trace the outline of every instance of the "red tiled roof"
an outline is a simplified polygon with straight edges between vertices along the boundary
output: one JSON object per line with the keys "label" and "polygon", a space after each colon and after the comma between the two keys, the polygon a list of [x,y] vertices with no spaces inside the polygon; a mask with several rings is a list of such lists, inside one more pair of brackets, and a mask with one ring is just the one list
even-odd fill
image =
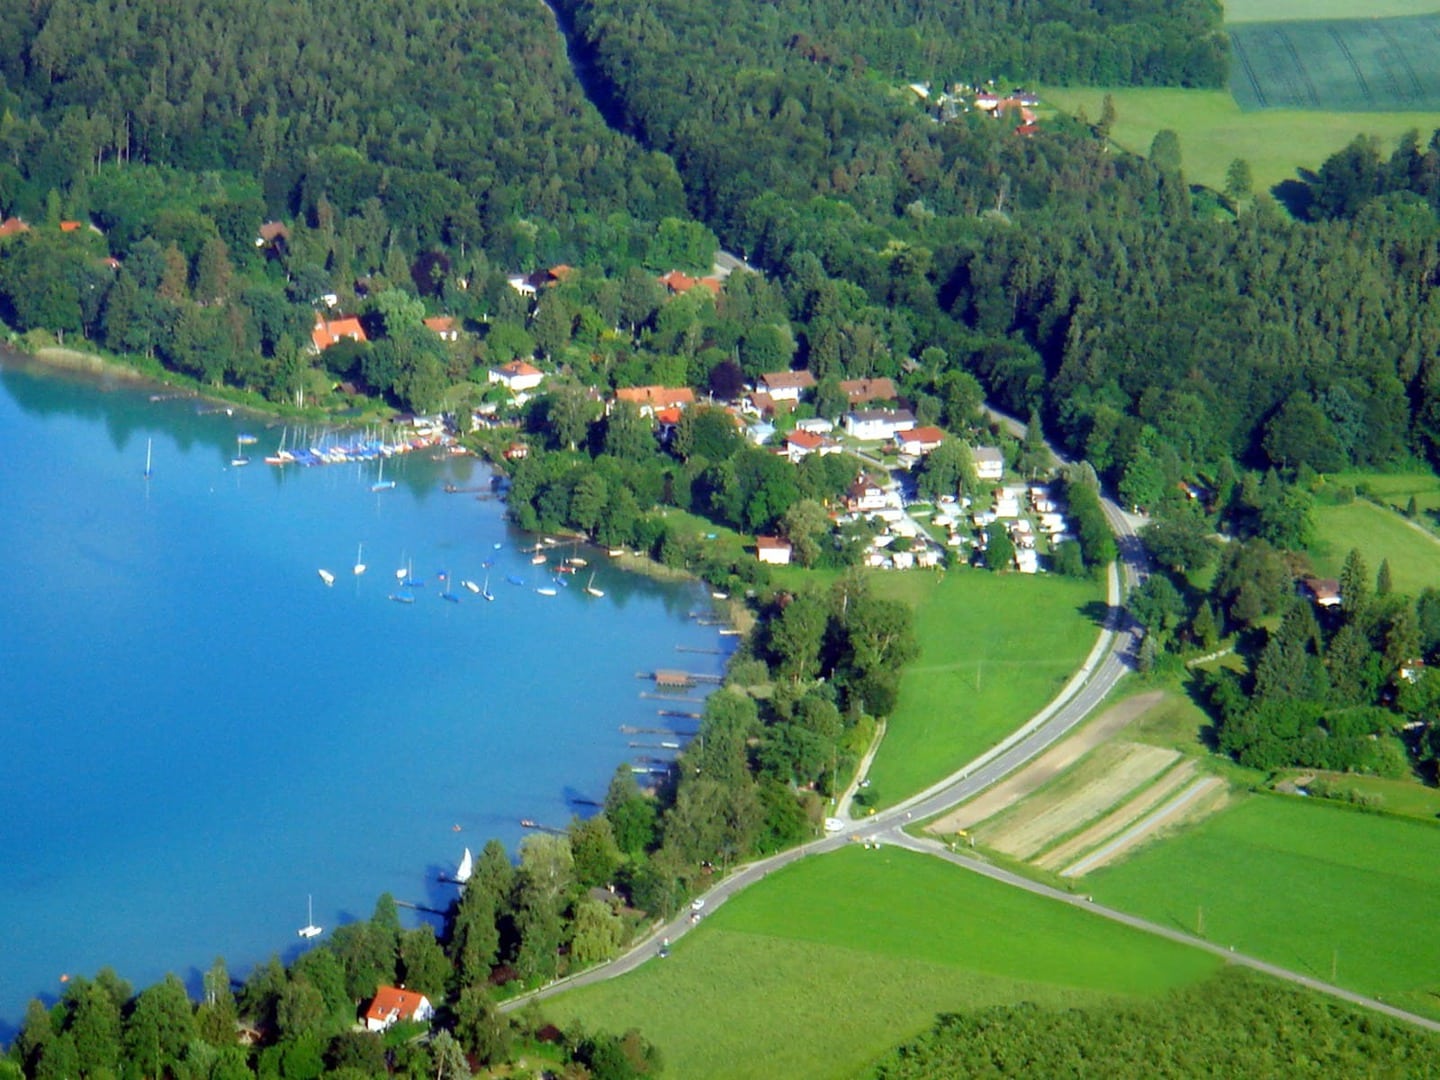
{"label": "red tiled roof", "polygon": [[669,407],[656,410],[654,417],[657,422],[661,424],[672,425],[678,424],[682,416],[682,410],[677,407]]}
{"label": "red tiled roof", "polygon": [[787,541],[778,537],[760,536],[756,536],[756,543],[757,550],[790,550],[791,544]]}
{"label": "red tiled roof", "polygon": [[846,394],[852,404],[874,401],[894,400],[898,395],[896,388],[891,378],[881,378],[846,380],[841,382],[840,387]]}
{"label": "red tiled roof", "polygon": [[530,376],[542,374],[541,370],[523,360],[516,359],[496,369],[502,373],[513,377],[522,376]]}
{"label": "red tiled roof", "polygon": [[79,230],[83,227],[81,221],[65,220],[59,223],[59,228],[64,232],[71,232]]}
{"label": "red tiled roof", "polygon": [[946,435],[939,427],[930,426],[914,428],[901,433],[896,438],[900,442],[941,443]]}
{"label": "red tiled roof", "polygon": [[794,430],[786,435],[786,442],[806,450],[812,451],[818,449],[825,441],[821,435],[801,430]]}
{"label": "red tiled roof", "polygon": [[322,351],[336,344],[341,340],[348,339],[365,343],[368,339],[358,318],[347,317],[329,321],[318,318],[312,331],[312,342]]}
{"label": "red tiled roof", "polygon": [[0,237],[14,235],[28,231],[30,226],[20,219],[15,217],[12,217],[0,222]]}
{"label": "red tiled roof", "polygon": [[413,1018],[426,1000],[424,995],[414,991],[384,986],[380,986],[366,1013],[366,1019],[386,1023],[396,1020],[408,1020]]}
{"label": "red tiled roof", "polygon": [[658,281],[673,293],[678,294],[683,294],[698,286],[705,287],[714,295],[718,296],[722,288],[721,282],[714,277],[693,278],[677,270],[672,270],[659,277]]}
{"label": "red tiled roof", "polygon": [[618,389],[615,396],[617,400],[630,402],[643,406],[647,405],[653,408],[660,408],[693,404],[695,399],[693,391],[689,387],[675,388],[656,386],[644,386]]}

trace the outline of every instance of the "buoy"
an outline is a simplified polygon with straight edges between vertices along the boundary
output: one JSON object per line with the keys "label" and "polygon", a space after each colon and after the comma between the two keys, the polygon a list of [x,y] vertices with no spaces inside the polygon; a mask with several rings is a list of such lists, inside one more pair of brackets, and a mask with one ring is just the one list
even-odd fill
{"label": "buoy", "polygon": [[66,973],[62,973],[60,977],[60,982],[65,983],[69,982],[70,976]]}
{"label": "buoy", "polygon": [[457,832],[461,831],[461,825],[457,823],[452,826],[452,831]]}

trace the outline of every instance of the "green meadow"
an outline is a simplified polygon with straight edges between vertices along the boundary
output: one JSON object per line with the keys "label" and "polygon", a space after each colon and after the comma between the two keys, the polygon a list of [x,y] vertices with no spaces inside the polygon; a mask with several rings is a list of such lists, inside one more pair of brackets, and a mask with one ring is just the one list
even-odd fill
{"label": "green meadow", "polygon": [[1224,17],[1226,25],[1249,22],[1302,21],[1322,19],[1381,18],[1422,15],[1440,11],[1440,5],[1434,0],[1366,0],[1363,7],[1354,0],[1227,0],[1224,5]]}
{"label": "green meadow", "polygon": [[1105,94],[1113,96],[1117,118],[1112,130],[1112,140],[1124,149],[1145,155],[1157,131],[1168,128],[1179,134],[1185,178],[1219,191],[1224,188],[1226,170],[1236,157],[1250,164],[1255,191],[1268,190],[1282,181],[1298,179],[1301,170],[1317,170],[1326,159],[1359,135],[1376,136],[1387,153],[1407,130],[1416,129],[1424,142],[1440,124],[1440,112],[1368,111],[1351,113],[1308,110],[1266,110],[1244,113],[1227,90],[1060,88],[1043,88],[1042,100],[1071,115],[1083,109],[1092,122],[1100,117]]}
{"label": "green meadow", "polygon": [[1189,932],[1201,930],[1206,938],[1317,978],[1328,980],[1426,1015],[1440,1016],[1440,825],[1385,815],[1363,813],[1325,802],[1290,796],[1252,796],[1111,868],[1087,877],[1087,886],[1103,902]]}
{"label": "green meadow", "polygon": [[1350,550],[1359,549],[1372,573],[1377,571],[1382,561],[1389,560],[1395,592],[1415,596],[1426,587],[1440,584],[1440,538],[1396,512],[1363,500],[1343,505],[1317,507],[1314,512],[1316,538],[1310,549],[1315,569],[1320,576],[1337,577]]}
{"label": "green meadow", "polygon": [[674,947],[668,960],[653,959],[632,975],[553,998],[545,1008],[561,1025],[578,1018],[587,1026],[620,1031],[636,1025],[663,1050],[667,1075],[691,1078],[851,1077],[896,1044],[929,1028],[937,1012],[1024,1001],[1059,1007],[1158,994],[1169,988],[1198,981],[1218,970],[1217,959],[960,870],[936,859],[892,848],[870,851],[855,847],[792,865],[729,901]]}
{"label": "green meadow", "polygon": [[875,580],[877,591],[912,604],[921,654],[904,671],[899,700],[869,774],[879,804],[892,804],[954,771],[1016,729],[1054,697],[1084,661],[1100,631],[1095,609],[1103,609],[1103,587],[1097,582],[1052,576],[999,575],[967,568],[940,574],[914,573],[878,575]]}

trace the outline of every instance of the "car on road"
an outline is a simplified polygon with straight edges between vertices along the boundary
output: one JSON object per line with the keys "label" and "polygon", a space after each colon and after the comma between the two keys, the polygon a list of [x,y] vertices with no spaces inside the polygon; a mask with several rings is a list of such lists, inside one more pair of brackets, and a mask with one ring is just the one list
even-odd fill
{"label": "car on road", "polygon": [[824,828],[826,833],[833,833],[841,831],[845,828],[845,823],[842,819],[834,817],[827,817],[824,822]]}
{"label": "car on road", "polygon": [[700,912],[704,907],[706,902],[704,897],[700,897],[693,900],[691,904],[691,912]]}

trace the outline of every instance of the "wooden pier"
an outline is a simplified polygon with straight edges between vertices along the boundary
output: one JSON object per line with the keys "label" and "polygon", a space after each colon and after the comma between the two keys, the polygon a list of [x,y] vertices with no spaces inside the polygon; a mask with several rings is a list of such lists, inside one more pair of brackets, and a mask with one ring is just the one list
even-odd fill
{"label": "wooden pier", "polygon": [[643,679],[652,679],[658,687],[687,689],[692,688],[697,684],[720,685],[723,681],[723,676],[668,669],[660,669],[652,673],[638,672],[635,677]]}
{"label": "wooden pier", "polygon": [[706,701],[702,698],[689,697],[668,693],[657,693],[649,691],[641,691],[639,697],[643,699],[660,700],[670,703],[703,705]]}
{"label": "wooden pier", "polygon": [[684,653],[712,655],[718,656],[723,655],[723,650],[682,645],[675,645],[676,652]]}
{"label": "wooden pier", "polygon": [[657,715],[669,718],[677,718],[699,720],[703,719],[702,713],[675,710],[657,709]]}
{"label": "wooden pier", "polygon": [[[448,914],[446,911],[424,906],[413,902],[402,900],[395,900],[396,906],[410,910],[437,915],[444,916]],[[441,877],[441,881],[449,881],[450,879]]]}

